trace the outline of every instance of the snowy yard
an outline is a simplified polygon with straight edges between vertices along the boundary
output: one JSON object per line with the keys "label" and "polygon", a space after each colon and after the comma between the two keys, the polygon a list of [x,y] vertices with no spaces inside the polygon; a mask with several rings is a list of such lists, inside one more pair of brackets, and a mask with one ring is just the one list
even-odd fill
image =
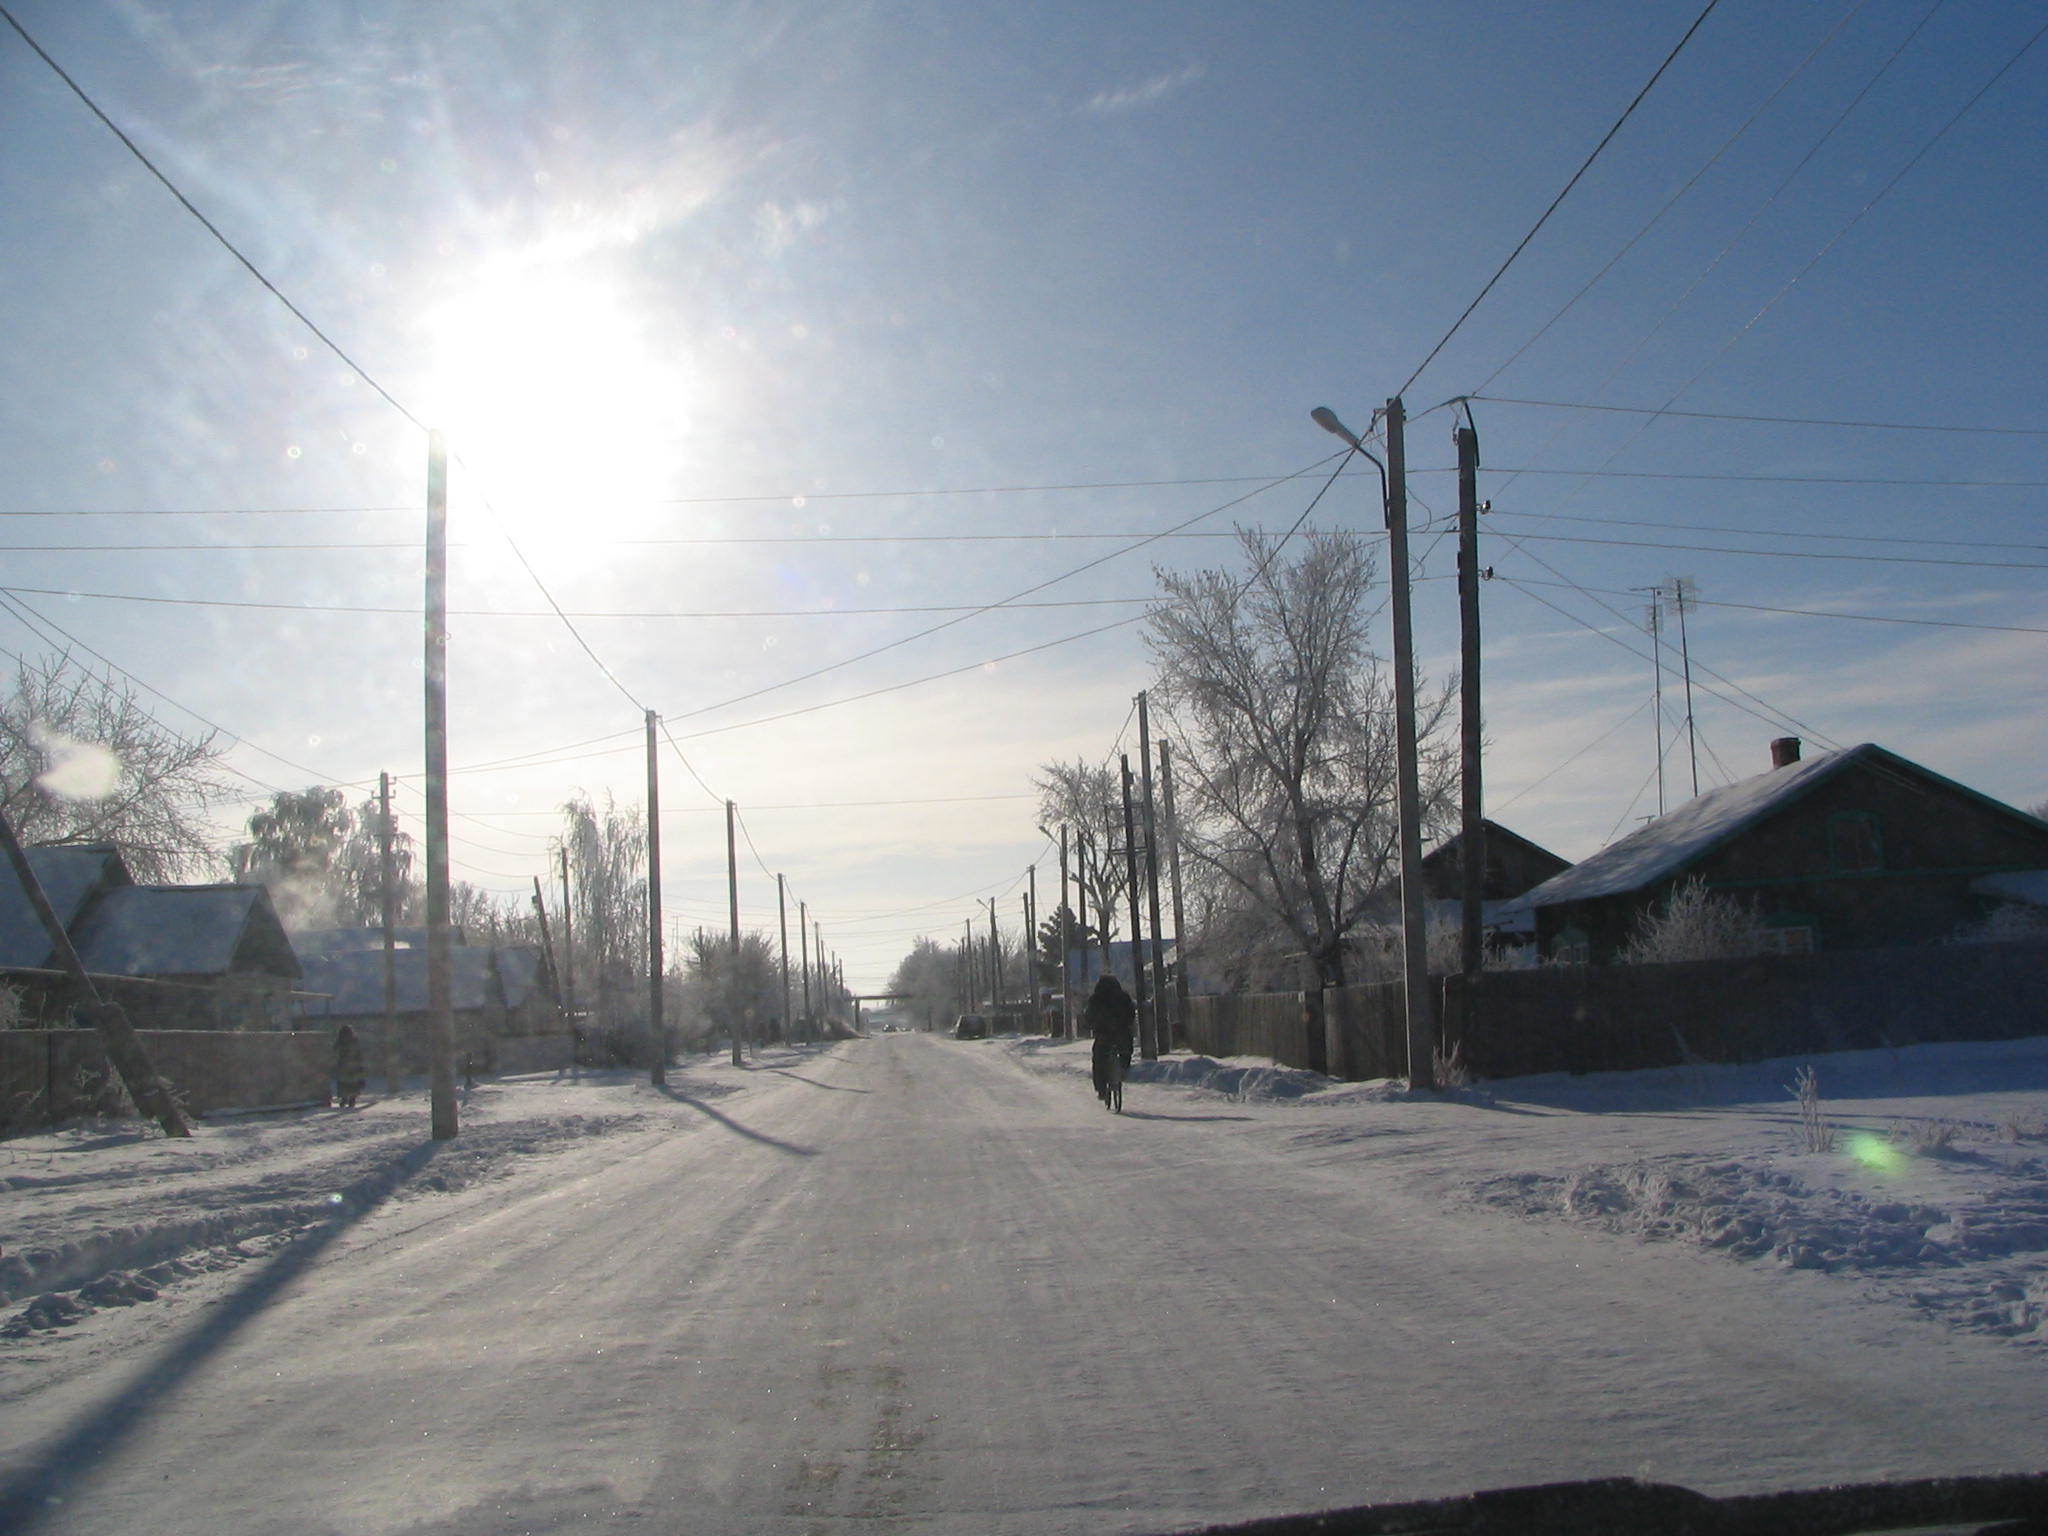
{"label": "snowy yard", "polygon": [[[1943,1325],[2048,1347],[2048,1038],[1843,1053],[1738,1066],[1523,1078],[1436,1095],[1409,1095],[1396,1083],[1347,1084],[1265,1062],[1180,1055],[1132,1063],[1130,1104],[1143,1105],[1147,1092],[1222,1095],[1244,1104],[1251,1134],[1282,1144],[1319,1169],[1391,1168],[1414,1187],[1486,1212],[1567,1225],[1628,1242],[1688,1244],[1739,1261],[1839,1277],[1842,1295],[1917,1312]],[[1001,1045],[1031,1069],[1087,1080],[1088,1045],[1014,1039]],[[1810,1139],[1793,1089],[1799,1067],[1814,1067],[1822,1122]]]}

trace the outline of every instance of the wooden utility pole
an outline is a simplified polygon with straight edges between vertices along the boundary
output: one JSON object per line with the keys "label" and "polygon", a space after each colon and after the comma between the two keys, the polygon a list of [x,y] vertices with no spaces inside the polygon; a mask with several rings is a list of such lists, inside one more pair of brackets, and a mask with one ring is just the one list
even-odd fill
{"label": "wooden utility pole", "polygon": [[562,891],[561,915],[564,932],[563,957],[564,961],[563,978],[565,1007],[573,1033],[579,1030],[576,1019],[573,931],[573,915],[567,850],[565,845],[558,850]]}
{"label": "wooden utility pole", "polygon": [[1152,997],[1158,1050],[1169,1051],[1173,1043],[1173,1011],[1166,1003],[1167,994],[1162,932],[1157,829],[1152,788],[1148,701],[1148,692],[1142,691],[1136,696],[1140,738],[1142,806],[1152,973]]}
{"label": "wooden utility pole", "polygon": [[1131,952],[1140,1052],[1144,1060],[1155,1060],[1159,1054],[1156,1011],[1146,985],[1142,927],[1140,912],[1140,891],[1132,798],[1132,777],[1127,754],[1119,754],[1128,903],[1131,928]]}
{"label": "wooden utility pole", "polygon": [[1062,1038],[1072,1040],[1075,1036],[1075,1014],[1072,993],[1072,969],[1071,960],[1073,911],[1069,899],[1069,828],[1062,822],[1060,830],[1060,860],[1061,894],[1059,910],[1060,977],[1062,1000]]}
{"label": "wooden utility pole", "polygon": [[996,898],[988,898],[989,928],[991,995],[991,1013],[999,1013],[1002,1004],[1003,980]]}
{"label": "wooden utility pole", "polygon": [[645,713],[647,801],[649,1004],[649,1030],[652,1061],[649,1081],[656,1086],[665,1083],[668,1044],[664,1020],[663,975],[664,970],[662,912],[659,781],[656,713],[649,708]]}
{"label": "wooden utility pole", "polygon": [[732,800],[726,800],[726,823],[728,851],[729,909],[729,932],[728,1007],[731,1031],[731,1065],[743,1065],[742,1028],[739,994],[739,977],[741,944],[737,876],[736,841],[736,805]]}
{"label": "wooden utility pole", "polygon": [[383,958],[383,1009],[381,1058],[387,1096],[396,1098],[400,1090],[397,1070],[395,944],[396,906],[394,837],[389,772],[379,772],[379,804],[380,910]]}
{"label": "wooden utility pole", "polygon": [[975,1012],[976,985],[974,957],[975,946],[972,919],[963,920],[963,944],[961,950],[961,981],[963,998],[961,1012],[966,1013]]}
{"label": "wooden utility pole", "polygon": [[1087,878],[1086,833],[1077,827],[1074,839],[1074,849],[1076,868],[1076,888],[1077,898],[1076,919],[1084,934],[1087,928],[1087,899],[1088,893]]}
{"label": "wooden utility pole", "polygon": [[1479,598],[1477,469],[1479,437],[1469,424],[1454,430],[1458,461],[1459,530],[1458,565],[1461,641],[1461,972],[1465,987],[1465,1028],[1470,1026],[1472,994],[1483,966],[1482,899],[1487,863],[1486,833],[1483,817],[1481,742],[1481,640]]}
{"label": "wooden utility pole", "polygon": [[1188,972],[1181,869],[1171,763],[1171,739],[1163,736],[1160,745],[1160,769],[1164,833],[1169,859],[1170,887],[1176,938],[1175,988],[1176,998],[1175,1016],[1184,1042],[1190,1016]]}
{"label": "wooden utility pole", "polygon": [[802,986],[804,1031],[806,1039],[810,1038],[813,1025],[810,965],[809,924],[807,913],[807,902],[800,900],[799,907],[800,970]]}
{"label": "wooden utility pole", "polygon": [[1420,800],[1405,471],[1405,411],[1397,396],[1386,403],[1385,416],[1389,556],[1394,630],[1399,836],[1403,925],[1403,980],[1407,1032],[1408,1078],[1410,1089],[1428,1088],[1434,1084],[1435,1012],[1427,963],[1425,894],[1421,866]]}
{"label": "wooden utility pole", "polygon": [[814,944],[814,952],[818,969],[818,1005],[820,1017],[814,1021],[819,1041],[825,1037],[821,1017],[829,1013],[829,999],[826,989],[824,969],[824,951],[821,924],[813,920],[812,929]]}
{"label": "wooden utility pole", "polygon": [[787,946],[788,928],[786,906],[786,886],[783,874],[777,873],[778,916],[780,939],[780,964],[782,999],[782,1033],[784,1041],[791,1041],[795,1039],[791,1016],[791,990]]}
{"label": "wooden utility pole", "polygon": [[439,430],[429,433],[428,496],[425,550],[425,734],[427,985],[431,1137],[436,1140],[453,1139],[459,1132],[454,1075],[455,1036],[452,1012],[449,917],[450,899],[447,786],[446,617],[447,555],[446,449]]}
{"label": "wooden utility pole", "polygon": [[54,956],[83,1002],[82,1011],[97,1033],[108,1058],[138,1113],[154,1119],[168,1137],[189,1138],[191,1129],[177,1103],[156,1073],[145,1046],[118,1002],[102,999],[53,907],[8,818],[0,812],[0,838],[19,883],[41,923]]}
{"label": "wooden utility pole", "polygon": [[1035,1026],[1038,1016],[1038,953],[1035,878],[1036,871],[1034,865],[1029,869],[1030,887],[1023,899],[1024,927],[1023,956],[1025,971],[1027,1026]]}
{"label": "wooden utility pole", "polygon": [[540,878],[536,875],[533,879],[533,904],[541,934],[543,949],[549,969],[559,975],[556,952],[552,943],[551,928]]}

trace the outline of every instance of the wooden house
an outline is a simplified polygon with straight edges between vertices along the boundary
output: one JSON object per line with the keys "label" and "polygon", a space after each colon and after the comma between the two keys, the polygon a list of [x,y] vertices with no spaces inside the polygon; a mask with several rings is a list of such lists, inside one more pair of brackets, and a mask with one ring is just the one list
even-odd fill
{"label": "wooden house", "polygon": [[1708,890],[1750,903],[1756,914],[1758,952],[1788,953],[1937,943],[1984,914],[1996,899],[1994,878],[2048,869],[2048,824],[1871,743],[1801,760],[1796,738],[1773,743],[1775,767],[1768,773],[1705,793],[1528,892],[1540,949],[1549,959],[1603,962],[1612,958],[1680,883],[1697,877]]}

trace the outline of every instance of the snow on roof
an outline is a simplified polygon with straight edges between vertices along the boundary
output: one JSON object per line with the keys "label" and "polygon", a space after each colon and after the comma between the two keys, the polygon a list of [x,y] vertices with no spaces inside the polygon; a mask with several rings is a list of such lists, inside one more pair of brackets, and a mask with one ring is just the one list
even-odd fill
{"label": "snow on roof", "polygon": [[1538,886],[1521,898],[1533,908],[1635,891],[1674,873],[1729,837],[1763,818],[1849,764],[1884,752],[1868,742],[1849,749],[1823,754],[1705,793]]}
{"label": "snow on roof", "polygon": [[2048,908],[2048,870],[2031,870],[1981,876],[1973,880],[1969,888],[1972,893]]}
{"label": "snow on roof", "polygon": [[[297,971],[263,887],[255,885],[160,886],[128,885],[106,893],[72,930],[73,941],[87,969],[100,974],[134,976],[218,976],[240,971],[292,977]],[[244,941],[254,927],[268,940],[245,954]]]}
{"label": "snow on roof", "polygon": [[[128,886],[132,880],[117,850],[108,845],[36,846],[25,850],[30,865],[63,926],[69,930],[89,895],[97,888]],[[45,967],[51,956],[50,941],[9,861],[0,860],[0,966]]]}
{"label": "snow on roof", "polygon": [[[451,1008],[458,1012],[522,1005],[537,989],[540,951],[533,946],[506,946],[497,950],[495,975],[490,947],[450,947]],[[341,950],[305,956],[303,991],[325,995],[308,1003],[306,1012],[336,1016],[381,1016],[384,1009],[384,956],[380,950]],[[393,951],[396,1012],[424,1012],[427,1007],[427,953],[424,947]]]}

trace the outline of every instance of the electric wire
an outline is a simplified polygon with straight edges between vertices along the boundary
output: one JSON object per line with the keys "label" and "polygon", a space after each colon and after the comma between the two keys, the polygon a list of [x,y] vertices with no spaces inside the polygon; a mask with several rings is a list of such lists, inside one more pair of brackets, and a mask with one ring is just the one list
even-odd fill
{"label": "electric wire", "polygon": [[1483,379],[1472,393],[1476,396],[1532,348],[1597,286],[1697,185],[1857,15],[1863,10],[1868,0],[1857,0],[1747,117],[1693,174],[1552,316]]}
{"label": "electric wire", "polygon": [[1847,418],[1835,418],[1663,408],[1605,403],[1579,402],[1487,395],[1476,391],[1468,398],[1488,403],[1552,409],[1629,414],[1742,423],[1917,432],[1943,434],[2035,437],[2048,436],[2048,428],[2027,428],[1996,426],[1971,426]]}
{"label": "electric wire", "polygon": [[1574,188],[1697,32],[1718,4],[1718,0],[1708,0],[1691,25],[1571,177],[1472,300],[1394,394],[1403,396],[1483,301]]}

